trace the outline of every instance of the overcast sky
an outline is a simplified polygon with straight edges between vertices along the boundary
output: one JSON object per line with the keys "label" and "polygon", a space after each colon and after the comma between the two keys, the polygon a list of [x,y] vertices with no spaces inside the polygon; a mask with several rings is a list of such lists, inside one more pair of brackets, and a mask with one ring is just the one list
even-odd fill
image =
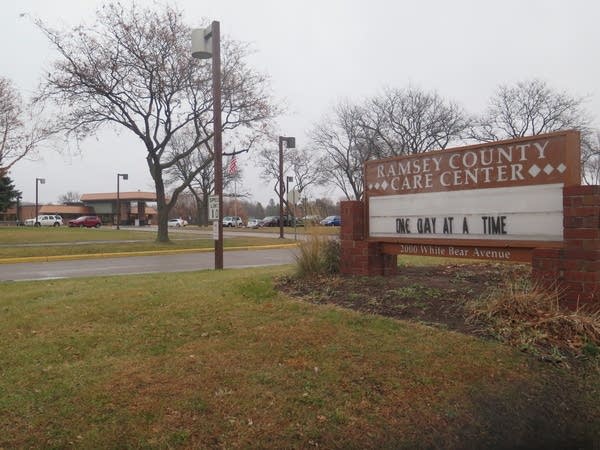
{"label": "overcast sky", "polygon": [[[349,0],[234,0],[220,1],[180,0],[175,3],[184,11],[186,20],[193,27],[199,26],[203,19],[221,21],[221,35],[252,43],[256,52],[249,60],[254,67],[270,75],[274,94],[287,105],[288,113],[278,121],[280,134],[297,137],[297,146],[308,146],[307,131],[336,101],[345,98],[357,101],[380,92],[383,87],[403,88],[411,85],[438,93],[461,104],[471,113],[481,112],[498,85],[536,78],[545,79],[553,88],[588,97],[587,107],[594,119],[595,126],[600,127],[600,2],[581,0],[558,1],[548,0],[506,0],[499,2],[476,0],[431,1]],[[35,201],[35,177],[44,177],[47,183],[40,187],[40,203],[55,202],[68,191],[83,193],[116,191],[116,173],[129,173],[129,180],[121,182],[121,190],[153,190],[141,143],[124,132],[119,135],[106,132],[84,142],[82,155],[71,155],[58,148],[45,151],[38,161],[19,162],[10,173],[25,201]],[[94,0],[4,0],[0,20],[0,74],[11,79],[25,97],[29,96],[56,55],[38,30],[20,13],[27,13],[59,28],[92,22],[95,10],[103,2]],[[245,175],[244,188],[263,204],[276,197],[271,186],[260,180],[251,156],[243,155],[237,160]],[[153,1],[137,0],[139,5],[153,5]],[[326,191],[314,189],[313,196],[321,196]],[[328,191],[337,200],[339,195]]]}

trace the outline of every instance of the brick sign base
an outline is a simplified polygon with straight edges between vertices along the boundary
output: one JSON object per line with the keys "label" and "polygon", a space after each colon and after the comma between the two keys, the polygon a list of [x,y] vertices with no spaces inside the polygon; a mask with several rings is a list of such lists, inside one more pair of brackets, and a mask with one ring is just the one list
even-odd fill
{"label": "brick sign base", "polygon": [[532,275],[535,280],[548,287],[557,287],[562,294],[561,296],[566,305],[572,308],[592,303],[594,307],[600,306],[600,186],[578,186],[564,188],[563,195],[564,217],[564,241],[563,248],[557,249],[534,249],[532,256]]}
{"label": "brick sign base", "polygon": [[[534,248],[526,251],[531,255],[520,259],[532,261],[532,278],[546,287],[558,289],[565,306],[573,308],[587,304],[595,308],[600,306],[600,186],[575,186],[563,188],[564,224],[564,236],[562,248]],[[397,254],[402,242],[398,241],[395,245],[368,239],[366,223],[365,204],[359,201],[346,201],[341,204],[342,225],[341,230],[341,273],[349,275],[392,275],[397,273]]]}
{"label": "brick sign base", "polygon": [[340,269],[342,274],[357,275],[392,275],[397,273],[397,256],[383,253],[383,243],[367,241],[364,203],[360,201],[343,201],[341,205],[341,254]]}

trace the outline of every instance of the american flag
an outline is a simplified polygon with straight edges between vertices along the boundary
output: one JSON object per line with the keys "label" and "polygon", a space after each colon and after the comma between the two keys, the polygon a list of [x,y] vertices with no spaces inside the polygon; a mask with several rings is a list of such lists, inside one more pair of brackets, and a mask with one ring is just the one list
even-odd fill
{"label": "american flag", "polygon": [[235,155],[230,159],[230,161],[228,167],[228,174],[232,175],[236,173],[238,169],[237,166],[237,159]]}

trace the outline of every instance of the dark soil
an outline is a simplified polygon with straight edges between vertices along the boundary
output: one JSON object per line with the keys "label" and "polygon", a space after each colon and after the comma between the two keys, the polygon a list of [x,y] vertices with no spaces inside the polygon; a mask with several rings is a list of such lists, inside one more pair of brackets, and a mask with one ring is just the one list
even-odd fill
{"label": "dark soil", "polygon": [[351,277],[333,276],[299,280],[291,277],[279,280],[278,288],[289,295],[314,303],[329,303],[356,310],[406,320],[414,320],[441,327],[471,334],[480,334],[477,326],[466,322],[465,303],[480,297],[509,279],[529,275],[530,267],[523,265],[491,264],[455,264],[449,265],[406,267],[400,268],[398,275],[389,277]]}

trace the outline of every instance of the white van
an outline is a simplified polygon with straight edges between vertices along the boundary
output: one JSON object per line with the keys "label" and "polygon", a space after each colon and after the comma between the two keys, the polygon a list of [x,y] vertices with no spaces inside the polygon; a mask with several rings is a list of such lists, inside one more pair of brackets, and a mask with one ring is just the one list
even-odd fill
{"label": "white van", "polygon": [[242,220],[239,216],[227,216],[223,218],[223,226],[226,227],[243,227],[244,225],[243,221]]}
{"label": "white van", "polygon": [[57,227],[63,225],[63,218],[59,215],[38,215],[37,220],[34,218],[26,219],[24,223],[27,226],[37,226],[35,227],[44,226],[52,226]]}

